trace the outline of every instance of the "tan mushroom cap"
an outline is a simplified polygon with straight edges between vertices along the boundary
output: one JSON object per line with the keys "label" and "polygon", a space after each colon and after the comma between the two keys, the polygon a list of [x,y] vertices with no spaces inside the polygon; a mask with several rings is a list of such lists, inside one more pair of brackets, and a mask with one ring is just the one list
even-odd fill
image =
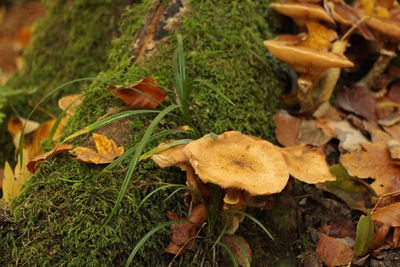
{"label": "tan mushroom cap", "polygon": [[335,22],[323,8],[317,5],[302,3],[273,3],[269,6],[275,10],[280,13],[293,18],[298,18],[308,20],[320,20],[335,24]]}
{"label": "tan mushroom cap", "polygon": [[289,46],[283,43],[276,41],[271,40],[267,40],[263,42],[273,56],[280,60],[285,62],[294,67],[298,72],[300,68],[307,69],[311,69],[313,68],[318,69],[339,68],[352,67],[355,65],[344,56],[338,54],[312,49],[305,47],[293,46]]}
{"label": "tan mushroom cap", "polygon": [[74,94],[72,95],[68,95],[63,97],[59,99],[58,104],[58,105],[61,110],[65,110],[71,103],[73,103],[69,109],[67,110],[67,114],[72,115],[73,115],[75,107],[82,103],[82,98],[81,94]]}
{"label": "tan mushroom cap", "polygon": [[319,183],[327,181],[332,181],[336,180],[336,177],[330,173],[330,168],[326,161],[323,153],[315,149],[305,145],[299,145],[299,146],[280,148],[280,149],[288,167],[290,175],[299,180],[303,182],[312,184]]}
{"label": "tan mushroom cap", "polygon": [[386,41],[399,42],[400,42],[400,22],[392,19],[384,18],[370,17],[365,20],[365,24],[367,25],[373,30],[380,35],[381,38],[386,39]]}
{"label": "tan mushroom cap", "polygon": [[[182,144],[180,145],[174,146],[157,153],[157,154],[153,155],[151,158],[156,164],[162,168],[179,165],[189,161],[184,152],[183,151],[187,144]],[[165,145],[167,143],[162,143],[157,147],[161,147]]]}
{"label": "tan mushroom cap", "polygon": [[246,191],[251,195],[266,195],[281,192],[287,184],[289,176],[284,158],[278,149],[269,142],[243,134],[237,131],[229,131],[217,136],[214,140],[208,135],[190,143],[184,148],[184,152],[189,159],[198,176],[203,182],[216,184],[224,188],[231,188],[242,189]]}

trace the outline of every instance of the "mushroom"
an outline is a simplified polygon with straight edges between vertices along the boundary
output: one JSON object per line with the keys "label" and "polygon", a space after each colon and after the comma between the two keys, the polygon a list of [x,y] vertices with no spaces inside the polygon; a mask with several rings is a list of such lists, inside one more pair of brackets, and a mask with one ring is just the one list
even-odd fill
{"label": "mushroom", "polygon": [[[198,192],[204,197],[210,196],[210,190],[196,177],[195,172],[191,165],[189,164],[189,160],[183,151],[187,144],[180,144],[182,145],[173,146],[167,149],[161,151],[152,156],[151,158],[159,167],[163,168],[173,166],[178,166],[181,170],[186,171],[186,182],[189,187]],[[164,147],[166,143],[162,143],[157,147]],[[174,141],[172,139],[169,143]]]}
{"label": "mushroom", "polygon": [[269,6],[275,10],[280,13],[290,17],[300,26],[304,25],[305,21],[314,20],[321,20],[335,25],[335,22],[323,8],[317,5],[304,3],[273,3]]}
{"label": "mushroom", "polygon": [[74,94],[72,95],[68,95],[63,97],[59,99],[58,104],[59,108],[64,111],[67,107],[68,108],[67,113],[69,115],[73,115],[75,111],[75,107],[82,103],[82,95],[80,94]]}
{"label": "mushroom", "polygon": [[[184,170],[194,170],[195,176],[199,181],[194,180],[196,185],[205,187],[207,183],[215,184],[225,189],[224,204],[224,209],[243,210],[251,203],[260,204],[259,199],[252,201],[253,198],[279,193],[285,188],[290,174],[302,181],[309,183],[315,183],[334,180],[334,176],[329,173],[329,167],[325,161],[324,155],[314,149],[304,145],[292,147],[288,149],[280,148],[265,140],[236,131],[229,131],[215,137],[209,134],[199,139],[178,147],[168,149],[156,154],[151,158],[160,166],[165,167],[175,165],[180,167]],[[244,216],[238,214],[229,214],[228,232],[233,235]]]}
{"label": "mushroom", "polygon": [[286,164],[282,155],[276,147],[267,141],[260,139],[258,140],[237,131],[229,131],[217,136],[213,141],[209,134],[190,143],[183,149],[196,173],[204,183],[210,183],[218,185],[224,188],[229,188],[245,190],[251,195],[267,195],[281,192],[287,184],[289,176]]}
{"label": "mushroom", "polygon": [[278,59],[287,63],[295,69],[295,71],[301,73],[301,77],[297,81],[299,89],[298,96],[301,101],[303,111],[313,110],[314,106],[312,95],[313,90],[318,83],[325,74],[326,70],[333,68],[339,68],[352,67],[355,65],[344,56],[339,54],[298,46],[290,46],[283,43],[271,40],[267,40],[263,42],[272,55]]}

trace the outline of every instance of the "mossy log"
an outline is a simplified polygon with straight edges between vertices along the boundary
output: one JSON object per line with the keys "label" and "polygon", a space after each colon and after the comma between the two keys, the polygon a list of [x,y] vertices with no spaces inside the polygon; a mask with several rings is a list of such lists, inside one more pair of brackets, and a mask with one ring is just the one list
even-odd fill
{"label": "mossy log", "polygon": [[[43,96],[57,84],[101,71],[97,77],[129,84],[149,74],[164,88],[174,90],[174,77],[172,60],[176,45],[176,33],[181,33],[183,37],[189,85],[192,89],[191,108],[194,124],[203,134],[213,132],[218,134],[228,130],[236,130],[274,141],[272,116],[279,104],[279,98],[284,86],[279,66],[268,60],[262,41],[272,37],[271,30],[272,16],[267,1],[255,0],[251,1],[213,0],[192,1],[178,0],[171,1],[151,0],[133,1],[98,1],[92,5],[89,0],[70,1],[47,1],[48,14],[35,30],[37,36],[26,55],[27,69],[10,81],[9,85],[16,88],[40,85],[39,95]],[[96,180],[91,179],[105,166],[97,166],[70,160],[67,154],[45,161],[25,185],[22,195],[13,201],[7,219],[0,223],[0,264],[28,266],[35,265],[62,265],[83,266],[116,265],[124,264],[136,243],[149,231],[159,224],[167,221],[166,212],[173,211],[184,215],[187,209],[183,203],[183,197],[178,194],[164,202],[172,190],[163,190],[153,196],[135,213],[136,207],[146,195],[157,187],[154,183],[184,183],[184,173],[172,168],[161,170],[150,161],[141,162],[136,169],[120,208],[106,227],[100,228],[113,208],[127,170],[128,161]],[[54,101],[60,95],[80,88],[86,98],[64,130],[65,137],[102,117],[113,107],[122,106],[122,102],[106,94],[110,81],[95,81],[80,86],[70,87],[55,94]],[[169,241],[169,229],[164,229],[153,236],[145,243],[134,259],[134,266],[167,266],[172,256],[162,253]],[[257,253],[254,266],[266,266],[267,259],[274,266],[268,244],[272,242],[249,222],[250,226],[239,231],[245,238],[257,235],[259,243],[249,243]],[[185,254],[179,261],[185,264],[199,266],[201,261],[207,266],[213,261],[212,252],[206,250],[211,238],[203,238],[196,242],[195,250]],[[130,118],[129,129],[133,134],[127,138],[126,149],[139,141],[153,116],[145,115]],[[159,124],[159,130],[176,128],[184,122],[177,116],[168,116]],[[216,86],[236,104],[232,106],[213,91],[195,80],[203,79]],[[76,145],[89,140],[87,135],[74,140]],[[71,19],[69,27],[58,16]],[[23,99],[14,101],[23,106],[27,101]],[[255,216],[263,221],[264,216],[258,211]],[[174,97],[169,97],[164,105],[172,103]],[[219,233],[209,233],[202,235],[210,237]],[[275,234],[276,238],[279,244],[279,234]],[[152,143],[147,148],[153,147],[157,143]],[[43,59],[40,53],[47,53]]]}

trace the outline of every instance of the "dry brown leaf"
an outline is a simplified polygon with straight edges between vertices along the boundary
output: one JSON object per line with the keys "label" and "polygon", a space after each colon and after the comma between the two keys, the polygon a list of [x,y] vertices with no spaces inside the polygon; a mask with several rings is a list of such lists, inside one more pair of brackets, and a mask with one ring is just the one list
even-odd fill
{"label": "dry brown leaf", "polygon": [[338,266],[345,265],[349,264],[353,256],[353,252],[352,249],[336,238],[330,237],[328,235],[321,233],[319,241],[317,244],[316,252],[321,258],[327,266]]}
{"label": "dry brown leaf", "polygon": [[390,226],[395,227],[399,227],[400,225],[400,202],[396,202],[398,203],[395,203],[379,209],[375,211],[372,215],[372,219],[376,221],[378,221]]}
{"label": "dry brown leaf", "polygon": [[[149,76],[130,86],[132,88],[125,88],[114,90],[121,87],[121,85],[109,86],[108,89],[112,92],[114,89],[113,95],[121,99],[126,105],[133,106],[154,108],[158,107],[160,103],[164,101],[166,97],[165,93],[162,89],[158,87],[158,83],[153,79]],[[136,91],[134,89],[141,91],[143,94]],[[156,101],[152,100],[155,99]]]}
{"label": "dry brown leaf", "polygon": [[314,120],[303,120],[300,127],[299,132],[299,140],[301,144],[313,145],[314,146],[319,146],[323,145],[327,143],[331,140],[332,136],[328,133],[320,128]]}
{"label": "dry brown leaf", "polygon": [[19,196],[23,185],[28,178],[32,175],[28,170],[26,166],[30,158],[29,151],[24,149],[23,152],[22,164],[18,155],[18,162],[15,167],[14,173],[11,167],[7,161],[5,162],[4,173],[4,178],[2,186],[3,194],[2,200],[8,203],[10,202],[11,198]]}
{"label": "dry brown leaf", "polygon": [[[252,252],[249,243],[242,237],[238,235],[225,235],[221,238],[221,242],[228,246],[229,248],[232,252],[236,259],[239,266],[249,266],[252,260]],[[226,253],[223,255],[227,256]]]}
{"label": "dry brown leaf", "polygon": [[77,157],[72,160],[77,160],[89,163],[99,164],[103,164],[110,163],[114,161],[114,159],[118,157],[124,153],[124,147],[117,147],[116,143],[112,140],[104,136],[99,134],[93,133],[93,138],[96,146],[97,152],[90,148],[83,147],[79,147],[75,148],[70,152]]}
{"label": "dry brown leaf", "polygon": [[56,144],[54,149],[49,151],[46,153],[35,156],[27,165],[28,170],[33,173],[35,173],[36,169],[36,163],[40,161],[42,161],[57,154],[67,151],[71,150],[72,149],[72,145],[68,144]]}
{"label": "dry brown leaf", "polygon": [[369,141],[360,131],[355,128],[346,120],[340,121],[327,121],[325,126],[331,128],[334,133],[335,138],[340,139],[339,148],[349,152],[358,151],[362,149],[361,145]]}
{"label": "dry brown leaf", "polygon": [[275,123],[276,127],[275,131],[275,135],[279,143],[284,146],[294,146],[299,144],[299,131],[302,120],[290,115],[286,110],[281,110],[272,117]]}
{"label": "dry brown leaf", "polygon": [[354,113],[363,117],[369,121],[376,122],[378,119],[376,112],[376,107],[377,101],[367,90],[362,87],[358,86],[354,86],[354,88],[341,90],[337,92],[336,96],[336,104],[341,108]]}
{"label": "dry brown leaf", "polygon": [[279,148],[282,154],[288,167],[290,175],[301,181],[312,184],[319,183],[327,181],[332,181],[337,180],[335,176],[331,174],[329,166],[326,161],[324,154],[316,149],[309,146],[303,145],[293,147]]}
{"label": "dry brown leaf", "polygon": [[362,143],[364,150],[341,155],[340,161],[350,174],[359,178],[365,179],[366,178],[374,178],[375,180],[371,185],[375,192],[380,195],[400,190],[400,167],[392,162],[389,151],[386,144],[378,143],[368,143]]}
{"label": "dry brown leaf", "polygon": [[187,250],[192,248],[193,241],[196,235],[196,231],[199,225],[203,224],[206,219],[206,210],[204,204],[199,204],[193,208],[190,214],[186,219],[172,212],[168,212],[168,217],[172,220],[181,220],[185,219],[191,222],[178,222],[171,225],[171,229],[172,233],[171,238],[171,242],[165,251],[172,254],[180,255],[186,252]]}

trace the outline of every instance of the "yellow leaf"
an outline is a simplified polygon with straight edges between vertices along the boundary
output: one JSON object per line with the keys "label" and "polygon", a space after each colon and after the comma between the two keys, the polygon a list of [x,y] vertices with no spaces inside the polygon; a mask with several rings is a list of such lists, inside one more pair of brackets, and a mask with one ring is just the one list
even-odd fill
{"label": "yellow leaf", "polygon": [[18,162],[13,172],[8,162],[5,163],[4,172],[4,178],[2,187],[3,191],[3,196],[2,200],[9,203],[12,197],[20,196],[21,189],[23,185],[26,181],[32,174],[28,170],[26,166],[30,159],[29,151],[23,149],[23,157],[22,166],[20,160],[20,156]]}
{"label": "yellow leaf", "polygon": [[78,147],[70,151],[77,157],[73,159],[89,163],[100,164],[111,163],[114,159],[118,157],[124,153],[124,147],[117,147],[116,143],[112,140],[102,135],[93,133],[93,138],[96,146],[97,152],[92,149],[84,147]]}

